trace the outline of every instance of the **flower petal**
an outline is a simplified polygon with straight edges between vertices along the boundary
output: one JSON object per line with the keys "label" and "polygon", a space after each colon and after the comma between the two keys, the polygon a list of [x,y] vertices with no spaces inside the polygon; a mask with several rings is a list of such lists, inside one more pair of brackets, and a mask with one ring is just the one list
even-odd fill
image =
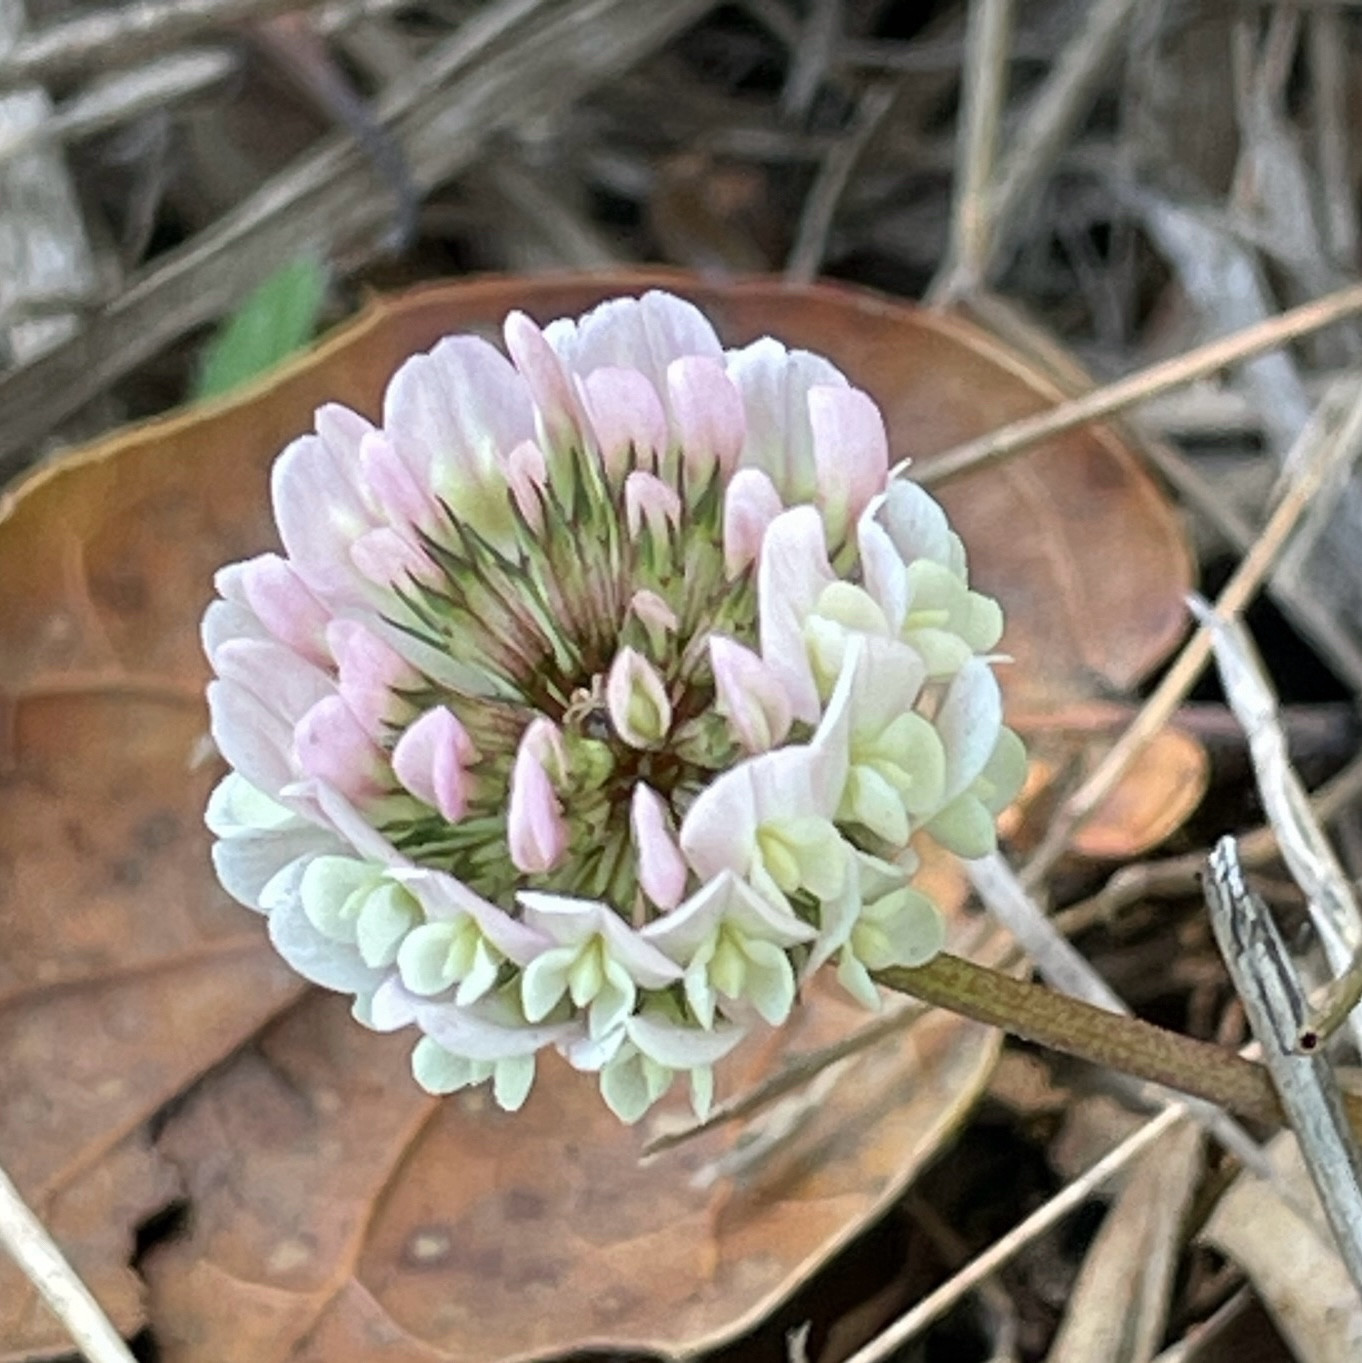
{"label": "flower petal", "polygon": [[688,870],[672,831],[666,807],[660,795],[640,781],[634,787],[630,810],[631,832],[637,858],[637,872],[640,886],[648,897],[663,910],[672,910],[680,903],[684,893]]}
{"label": "flower petal", "polygon": [[392,751],[392,767],[397,778],[406,789],[425,803],[437,809],[448,822],[455,823],[466,813],[470,784],[467,767],[475,756],[475,750],[464,726],[447,706],[438,706],[427,711],[404,732]]}
{"label": "flower petal", "polygon": [[580,397],[598,444],[605,472],[617,483],[632,466],[651,470],[668,447],[668,437],[666,415],[656,389],[646,376],[631,368],[601,367],[590,373],[578,383]]}
{"label": "flower petal", "polygon": [[782,513],[769,525],[762,544],[758,578],[761,656],[786,691],[794,718],[816,724],[822,709],[805,639],[804,626],[824,589],[837,580],[829,564],[823,523],[815,508],[800,505]]}
{"label": "flower petal", "polygon": [[887,435],[880,410],[868,395],[856,388],[820,384],[810,387],[807,398],[819,501],[828,527],[829,538],[834,542],[844,537],[871,499],[884,488],[889,464]]}
{"label": "flower petal", "polygon": [[725,479],[734,470],[744,444],[746,423],[742,397],[717,357],[690,355],[671,361],[666,370],[667,390],[674,434],[680,446],[687,478],[695,487],[702,487],[716,466]]}
{"label": "flower petal", "polygon": [[519,870],[529,873],[545,873],[558,864],[567,849],[568,831],[556,793],[530,739],[532,724],[519,744],[511,778],[507,822],[508,849],[512,862]]}

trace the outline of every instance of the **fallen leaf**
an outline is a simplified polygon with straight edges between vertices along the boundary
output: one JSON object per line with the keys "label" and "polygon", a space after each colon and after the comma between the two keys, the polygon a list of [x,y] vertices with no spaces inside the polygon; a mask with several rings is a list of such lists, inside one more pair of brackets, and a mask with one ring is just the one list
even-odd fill
{"label": "fallen leaf", "polygon": [[[733,1139],[722,1129],[640,1165],[640,1148],[658,1124],[684,1119],[682,1099],[668,1099],[656,1119],[629,1129],[606,1114],[593,1086],[555,1059],[548,1062],[520,1114],[502,1114],[481,1092],[441,1101],[420,1093],[406,1075],[407,1038],[376,1037],[352,1025],[340,1000],[316,996],[266,1032],[259,1043],[193,1096],[168,1127],[158,1146],[184,1172],[193,1214],[190,1237],[166,1246],[148,1262],[153,1318],[167,1363],[212,1357],[216,1362],[490,1363],[596,1347],[690,1355],[752,1327],[835,1248],[892,1201],[960,1119],[985,1076],[994,1051],[986,1033],[942,1017],[856,1058],[770,1155],[740,1180],[695,1178]],[[737,1071],[764,1072],[784,1051],[824,1045],[866,1018],[827,986],[777,1040],[757,1038],[724,1069],[730,1086]]]}
{"label": "fallen leaf", "polygon": [[[829,1098],[750,1178],[701,1197],[688,1188],[689,1167],[714,1153],[699,1144],[641,1172],[633,1166],[640,1134],[621,1131],[585,1082],[547,1078],[520,1121],[421,1096],[405,1075],[406,1040],[374,1038],[344,1019],[336,1001],[303,992],[264,945],[259,925],[213,884],[200,817],[214,770],[200,764],[205,723],[197,626],[216,566],[272,544],[266,492],[270,462],[323,400],[338,399],[371,413],[399,360],[453,329],[489,330],[511,305],[550,318],[653,281],[691,293],[735,344],[765,332],[828,352],[885,405],[895,451],[922,457],[1052,401],[1055,392],[1024,363],[968,325],[847,290],[629,277],[442,285],[378,304],[301,360],[235,398],[141,427],[55,462],[0,503],[0,1078],[0,1156],[125,1332],[149,1319],[128,1260],[133,1230],[179,1179],[190,1200],[190,1233],[155,1256],[150,1321],[169,1359],[494,1360],[577,1343],[648,1342],[683,1351],[747,1327],[884,1206],[952,1128],[990,1067],[997,1040],[947,1018],[849,1067]],[[1162,657],[1179,630],[1189,562],[1175,517],[1126,445],[1101,431],[1069,433],[999,473],[968,478],[946,492],[982,583],[1008,606],[1009,698],[1033,708],[1129,685]],[[0,1267],[0,1358],[33,1358],[67,1347],[10,1268]],[[863,1015],[829,1002],[807,1010],[794,1033],[736,1062],[755,1076],[788,1044],[806,1045]],[[178,1110],[154,1143],[147,1124],[176,1098]]]}
{"label": "fallen leaf", "polygon": [[[1090,859],[1125,861],[1142,855],[1166,841],[1198,807],[1210,783],[1210,759],[1202,743],[1175,723],[1160,730],[1136,756],[1114,790],[1079,827],[1070,841],[1071,850]],[[1125,708],[1102,702],[1086,702],[1037,714],[1014,713],[1009,717],[1027,743],[1031,763],[1026,787],[1000,825],[1007,836],[1025,847],[1041,841],[1059,791],[1085,778],[1097,765],[1130,718]]]}

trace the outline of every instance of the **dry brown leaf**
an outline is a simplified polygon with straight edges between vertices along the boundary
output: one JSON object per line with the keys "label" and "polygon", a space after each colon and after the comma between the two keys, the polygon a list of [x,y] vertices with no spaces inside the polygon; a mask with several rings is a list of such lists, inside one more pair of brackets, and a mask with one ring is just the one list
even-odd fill
{"label": "dry brown leaf", "polygon": [[[153,1328],[174,1346],[167,1358],[477,1359],[482,1362],[573,1342],[652,1339],[678,1345],[752,1319],[857,1230],[953,1125],[996,1048],[976,1031],[942,1019],[913,1043],[930,1053],[921,1067],[903,1045],[851,1068],[795,1144],[766,1163],[751,1184],[696,1201],[684,1182],[687,1162],[709,1158],[702,1146],[642,1175],[632,1167],[639,1133],[621,1132],[586,1084],[559,1085],[552,1070],[521,1121],[430,1101],[410,1085],[399,1049],[340,1017],[335,1001],[310,995],[274,960],[256,923],[213,885],[201,805],[214,773],[194,765],[204,727],[197,623],[219,564],[271,544],[266,472],[319,403],[334,398],[370,412],[400,359],[452,329],[488,329],[511,305],[546,318],[653,280],[493,280],[427,289],[376,306],[280,377],[228,402],[125,433],[50,467],[0,504],[0,1157],[128,1332],[146,1319],[128,1259],[132,1228],[171,1188],[172,1166],[190,1192],[192,1236],[156,1259]],[[1159,660],[1179,631],[1188,553],[1173,515],[1132,454],[1112,436],[1069,433],[1007,469],[965,480],[946,494],[981,583],[1004,599],[1012,701],[1031,710],[1126,686]],[[1056,392],[1020,361],[967,325],[844,290],[661,281],[693,295],[732,343],[767,331],[829,353],[886,407],[895,453],[924,456],[1052,401]],[[36,1357],[64,1348],[33,1296],[0,1267],[0,1358]],[[192,1091],[183,1110],[153,1148],[149,1119],[265,1026],[261,1039]],[[809,1010],[803,1026],[823,1036],[852,1013],[831,1004]],[[447,1227],[458,1250],[448,1262],[426,1226]],[[610,1205],[605,1230],[568,1208]],[[497,1335],[458,1323],[471,1298],[478,1319]]]}
{"label": "dry brown leaf", "polygon": [[[640,1166],[640,1148],[657,1123],[684,1119],[683,1099],[666,1099],[657,1118],[627,1129],[605,1111],[590,1082],[551,1059],[521,1113],[503,1114],[480,1093],[439,1101],[417,1091],[406,1073],[407,1038],[375,1037],[352,1025],[338,999],[315,997],[264,1034],[259,1044],[196,1094],[169,1126],[159,1146],[184,1171],[194,1212],[192,1234],[155,1255],[148,1266],[153,1312],[167,1362],[307,1363],[492,1363],[592,1346],[690,1353],[758,1323],[775,1303],[894,1196],[955,1126],[983,1079],[994,1050],[986,1034],[942,1017],[851,1062],[834,1088],[750,1174],[705,1186],[694,1177],[731,1143],[723,1129]],[[756,1038],[721,1071],[720,1080],[764,1072],[785,1049],[821,1046],[865,1019],[828,987],[776,1038]]]}
{"label": "dry brown leaf", "polygon": [[[1071,836],[1070,849],[1085,857],[1106,860],[1127,860],[1144,854],[1166,841],[1198,807],[1210,783],[1210,759],[1202,743],[1184,729],[1171,725],[1159,731],[1136,756],[1114,790]],[[1026,788],[1002,824],[1008,836],[1030,846],[1040,841],[1053,808],[1056,790],[1083,779],[1094,769],[1129,719],[1127,710],[1106,702],[1086,702],[1040,714],[1013,713],[1010,720],[1026,740],[1031,761]]]}

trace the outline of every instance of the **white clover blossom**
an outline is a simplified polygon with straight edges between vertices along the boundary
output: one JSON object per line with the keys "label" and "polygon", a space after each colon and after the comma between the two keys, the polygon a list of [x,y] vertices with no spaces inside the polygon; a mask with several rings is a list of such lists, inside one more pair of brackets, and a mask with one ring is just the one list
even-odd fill
{"label": "white clover blossom", "polygon": [[1025,757],[1003,718],[991,657],[1003,625],[997,603],[969,588],[965,551],[937,503],[911,482],[887,483],[888,447],[879,410],[826,360],[767,339],[728,352],[692,304],[652,292],[540,328],[519,312],[506,319],[506,354],[478,338],[452,337],[402,365],[388,388],[380,427],[334,404],[276,462],[271,493],[283,550],[222,569],[203,625],[213,737],[231,768],[209,803],[215,870],[228,893],[268,915],[274,946],[305,978],[355,996],[355,1016],[375,1029],[419,1028],[413,1073],[433,1093],[489,1082],[500,1106],[521,1106],[546,1046],[597,1077],[606,1103],[632,1122],[683,1074],[698,1112],[710,1104],[713,1067],[752,1026],[788,1018],[803,978],[829,960],[853,997],[878,1007],[874,970],[926,961],[943,943],[939,912],[913,881],[922,837],[969,857],[994,846],[994,817],[1019,789]]}

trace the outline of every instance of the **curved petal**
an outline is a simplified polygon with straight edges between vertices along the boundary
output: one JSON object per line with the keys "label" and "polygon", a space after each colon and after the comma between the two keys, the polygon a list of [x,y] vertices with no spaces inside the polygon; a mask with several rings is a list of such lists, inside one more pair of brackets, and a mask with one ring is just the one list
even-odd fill
{"label": "curved petal", "polygon": [[872,498],[884,489],[889,465],[887,432],[879,408],[867,394],[856,388],[821,384],[811,387],[807,397],[818,497],[829,531],[829,536],[834,542],[843,538]]}
{"label": "curved petal", "polygon": [[755,467],[767,472],[785,504],[811,501],[819,488],[808,402],[809,390],[815,386],[846,386],[846,379],[829,361],[805,351],[788,349],[768,336],[727,355],[727,371],[742,395],[746,418],[746,437],[739,461],[740,467]]}
{"label": "curved petal", "polygon": [[451,824],[462,818],[467,808],[470,782],[466,766],[476,757],[473,745],[464,726],[448,707],[438,706],[427,711],[402,733],[392,753],[393,772],[405,788],[423,802],[437,809]]}
{"label": "curved petal", "polygon": [[758,574],[759,628],[762,658],[785,690],[794,718],[816,724],[822,709],[805,639],[804,625],[826,587],[837,580],[829,564],[822,520],[814,507],[799,506],[782,513],[770,524],[763,541]]}
{"label": "curved petal", "polygon": [[667,811],[660,795],[640,781],[634,786],[630,812],[631,832],[637,859],[637,872],[640,886],[649,898],[663,910],[673,910],[683,898],[688,871],[671,829]]}
{"label": "curved petal", "polygon": [[730,578],[735,577],[759,557],[767,529],[784,508],[774,484],[764,471],[754,468],[738,469],[730,480],[725,491],[723,533],[725,568]]}
{"label": "curved petal", "polygon": [[357,485],[358,461],[351,453],[336,448],[319,435],[306,435],[291,443],[276,461],[271,474],[271,493],[276,523],[289,559],[304,582],[325,602],[332,607],[369,600],[374,590],[352,567],[348,548],[358,537],[379,524]]}
{"label": "curved petal", "polygon": [[667,391],[674,435],[680,447],[688,480],[701,487],[716,467],[725,479],[735,468],[747,433],[742,396],[717,357],[691,355],[672,361],[667,368]]}
{"label": "curved petal", "polygon": [[661,400],[655,387],[645,375],[632,368],[603,367],[594,370],[578,381],[579,394],[597,441],[604,469],[613,481],[618,482],[631,467],[652,469],[668,447],[667,419]]}
{"label": "curved petal", "polygon": [[410,466],[418,484],[443,502],[453,515],[467,522],[495,544],[510,543],[513,530],[504,459],[515,447],[537,434],[529,385],[506,358],[489,343],[470,335],[442,339],[428,354],[413,356],[402,364],[390,383],[384,399],[384,430],[403,462]]}

